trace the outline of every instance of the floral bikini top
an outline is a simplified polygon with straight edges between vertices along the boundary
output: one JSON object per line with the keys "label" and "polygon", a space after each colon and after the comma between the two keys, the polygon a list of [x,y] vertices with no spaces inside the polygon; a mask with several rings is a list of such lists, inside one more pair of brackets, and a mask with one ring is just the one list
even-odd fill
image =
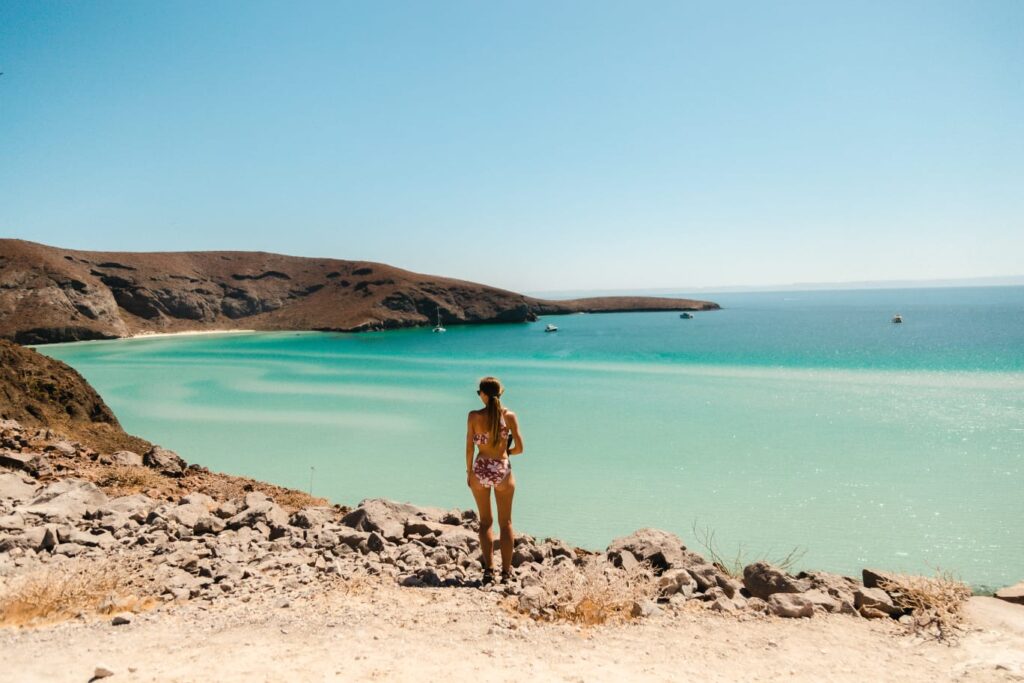
{"label": "floral bikini top", "polygon": [[[486,431],[482,433],[475,433],[473,436],[473,442],[477,445],[487,445],[489,440],[489,435]],[[507,439],[511,432],[502,416],[500,423],[501,428],[500,431],[500,437],[503,439]]]}

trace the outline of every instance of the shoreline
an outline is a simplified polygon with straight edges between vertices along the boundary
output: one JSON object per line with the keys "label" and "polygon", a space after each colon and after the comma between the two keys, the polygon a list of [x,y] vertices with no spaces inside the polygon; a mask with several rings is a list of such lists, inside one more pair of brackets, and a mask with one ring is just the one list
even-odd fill
{"label": "shoreline", "polygon": [[[113,340],[102,340],[105,341],[112,341],[138,339],[170,337],[177,337],[207,335],[238,334],[242,334],[257,333],[256,329],[217,329],[213,330],[194,330],[174,332],[157,332],[145,331],[133,334]],[[66,342],[73,344],[79,342]]]}

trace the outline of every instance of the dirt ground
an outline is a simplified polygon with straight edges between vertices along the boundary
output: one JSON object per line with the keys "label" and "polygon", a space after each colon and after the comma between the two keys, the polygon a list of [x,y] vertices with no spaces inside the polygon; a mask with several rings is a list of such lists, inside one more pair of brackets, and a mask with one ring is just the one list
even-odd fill
{"label": "dirt ground", "polygon": [[273,591],[242,602],[205,605],[198,601],[134,616],[131,624],[114,626],[109,617],[40,628],[0,630],[0,681],[88,682],[98,666],[114,672],[111,681],[490,681],[534,680],[549,681],[889,681],[938,683],[944,681],[1024,681],[1024,607],[974,597],[968,608],[968,628],[955,646],[908,637],[898,624],[836,615],[805,620],[726,615],[696,609],[678,614],[667,612],[640,621],[586,628],[538,623],[509,609],[501,596],[474,589],[412,589],[367,582],[339,583],[334,588],[310,588],[285,599]]}

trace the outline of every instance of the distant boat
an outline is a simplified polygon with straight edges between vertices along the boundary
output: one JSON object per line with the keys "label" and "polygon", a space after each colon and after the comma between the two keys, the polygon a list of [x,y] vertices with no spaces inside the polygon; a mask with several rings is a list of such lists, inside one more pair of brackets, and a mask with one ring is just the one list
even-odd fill
{"label": "distant boat", "polygon": [[433,330],[434,333],[443,333],[447,331],[441,324],[440,312],[438,308],[437,315],[437,323]]}
{"label": "distant boat", "polygon": [[547,333],[556,332],[558,331],[558,327],[552,324],[547,324],[544,331]]}
{"label": "distant boat", "polygon": [[895,324],[899,324],[903,322],[902,316],[899,314],[897,314],[892,317],[891,322]]}
{"label": "distant boat", "polygon": [[690,313],[686,312],[682,313],[678,316],[682,319],[693,319],[694,316]]}

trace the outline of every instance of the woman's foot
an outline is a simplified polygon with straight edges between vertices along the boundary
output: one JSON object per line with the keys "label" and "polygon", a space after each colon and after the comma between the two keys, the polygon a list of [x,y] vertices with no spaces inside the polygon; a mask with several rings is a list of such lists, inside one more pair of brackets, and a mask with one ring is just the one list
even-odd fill
{"label": "woman's foot", "polygon": [[500,582],[502,584],[508,584],[512,582],[512,573],[510,569],[503,569],[501,573],[501,577]]}
{"label": "woman's foot", "polygon": [[489,567],[485,567],[483,570],[483,573],[481,581],[481,585],[490,585],[494,583],[494,574],[493,569]]}

